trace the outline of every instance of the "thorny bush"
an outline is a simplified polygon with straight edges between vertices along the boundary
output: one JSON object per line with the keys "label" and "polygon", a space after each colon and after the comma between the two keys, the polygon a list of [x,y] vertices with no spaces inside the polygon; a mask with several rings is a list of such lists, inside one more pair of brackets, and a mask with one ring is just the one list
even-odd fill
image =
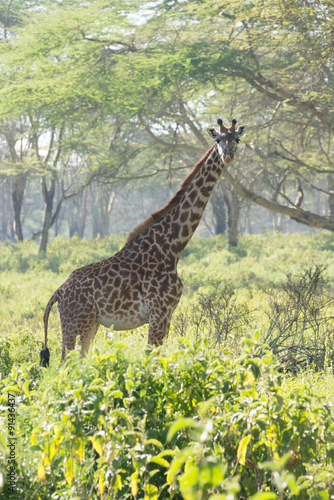
{"label": "thorny bush", "polygon": [[334,358],[334,328],[333,313],[334,295],[326,285],[325,266],[316,266],[305,270],[297,276],[287,275],[286,282],[282,284],[281,291],[271,296],[269,312],[269,326],[263,341],[288,370],[296,372],[309,366],[321,371],[327,364],[333,364]]}

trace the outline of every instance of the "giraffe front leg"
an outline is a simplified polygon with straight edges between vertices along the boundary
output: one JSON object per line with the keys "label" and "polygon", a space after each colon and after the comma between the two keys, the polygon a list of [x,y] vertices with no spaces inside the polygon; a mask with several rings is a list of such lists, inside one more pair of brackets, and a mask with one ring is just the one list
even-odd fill
{"label": "giraffe front leg", "polygon": [[156,347],[162,345],[164,338],[168,335],[171,321],[171,314],[164,313],[160,310],[150,314],[149,319],[149,326],[148,343]]}
{"label": "giraffe front leg", "polygon": [[146,302],[147,310],[149,321],[149,328],[148,343],[159,347],[162,343],[164,338],[168,335],[170,327],[172,315],[180,300],[182,292],[182,283],[176,271],[156,280],[161,283],[160,290],[148,290],[151,292]]}

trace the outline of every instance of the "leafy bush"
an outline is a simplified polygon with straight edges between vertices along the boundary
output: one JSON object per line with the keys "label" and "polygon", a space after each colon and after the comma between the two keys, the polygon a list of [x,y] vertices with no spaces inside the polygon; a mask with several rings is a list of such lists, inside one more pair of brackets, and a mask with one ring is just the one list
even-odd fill
{"label": "leafy bush", "polygon": [[[149,499],[177,498],[189,500],[205,499],[244,498],[263,492],[263,498],[330,498],[334,493],[334,426],[328,401],[314,393],[306,384],[288,390],[268,353],[262,359],[254,358],[254,341],[247,341],[240,359],[234,360],[227,353],[218,356],[199,342],[192,347],[183,339],[185,348],[166,357],[158,352],[134,352],[131,345],[108,343],[108,352],[94,352],[83,362],[75,351],[70,354],[67,362],[48,371],[42,370],[40,379],[35,375],[35,365],[14,367],[9,377],[1,381],[2,408],[6,406],[7,392],[15,393],[18,406],[18,481],[16,487],[16,498],[27,499],[34,496],[42,498],[145,498]],[[1,498],[8,498],[9,492],[5,489]]]}
{"label": "leafy bush", "polygon": [[272,233],[257,235],[243,235],[236,249],[228,248],[226,238],[222,236],[199,240],[195,239],[190,242],[183,253],[179,265],[182,279],[190,291],[196,291],[211,279],[223,279],[233,284],[234,289],[247,289],[248,293],[264,291],[278,287],[288,272],[296,274],[302,272],[310,263],[328,266],[327,273],[330,278],[334,278],[334,266],[332,249],[334,245],[334,232],[320,231],[313,234],[308,233],[292,234]]}
{"label": "leafy bush", "polygon": [[[27,242],[17,246],[2,244],[0,253],[1,295],[0,387],[2,416],[0,422],[0,485],[7,468],[7,393],[16,394],[17,411],[17,489],[13,496],[5,485],[1,498],[66,498],[165,499],[241,499],[264,500],[272,498],[326,499],[333,495],[333,418],[331,411],[333,376],[329,368],[317,373],[302,371],[297,378],[278,371],[271,353],[263,349],[264,336],[270,329],[272,316],[264,317],[265,305],[269,296],[275,296],[284,314],[279,318],[293,318],[292,310],[283,307],[290,292],[281,289],[285,273],[290,272],[292,290],[303,306],[308,282],[298,286],[309,261],[328,266],[326,273],[330,280],[334,274],[332,259],[333,233],[321,232],[317,234],[250,236],[242,237],[239,249],[228,249],[225,237],[191,242],[180,262],[180,274],[186,286],[182,304],[172,322],[171,334],[165,346],[157,352],[145,352],[147,329],[115,336],[130,345],[105,344],[100,334],[95,341],[102,351],[92,347],[87,360],[80,360],[77,352],[70,353],[66,363],[58,365],[61,340],[59,317],[56,308],[50,316],[49,334],[53,366],[47,371],[25,361],[37,361],[43,338],[42,317],[48,298],[74,268],[110,256],[122,245],[122,239],[111,238],[89,242],[76,238],[69,241],[57,239],[50,244],[48,256],[40,261],[35,243]],[[328,287],[319,286],[310,303],[318,322],[319,330],[304,329],[304,339],[309,342],[330,331],[332,311]],[[245,339],[254,329],[258,332],[253,342]],[[220,347],[213,352],[210,348],[216,340],[222,340]],[[298,318],[298,326],[305,324],[305,312]],[[291,323],[295,338],[301,330]],[[254,313],[247,317],[245,304]],[[273,328],[271,341],[279,332]],[[176,332],[187,338],[175,339]]]}

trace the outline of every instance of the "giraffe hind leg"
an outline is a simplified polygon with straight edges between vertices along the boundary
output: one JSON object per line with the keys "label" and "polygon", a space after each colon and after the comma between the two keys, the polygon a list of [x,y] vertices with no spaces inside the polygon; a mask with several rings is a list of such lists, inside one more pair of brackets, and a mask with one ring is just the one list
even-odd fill
{"label": "giraffe hind leg", "polygon": [[48,347],[44,347],[40,352],[40,366],[45,367],[49,367],[50,355],[50,353]]}
{"label": "giraffe hind leg", "polygon": [[79,333],[75,328],[71,327],[64,327],[66,328],[62,328],[62,355],[61,359],[63,362],[66,356],[66,351],[70,351],[75,349],[76,342],[76,338]]}
{"label": "giraffe hind leg", "polygon": [[90,329],[91,330],[86,330],[85,335],[82,331],[80,335],[81,343],[81,358],[85,357],[89,349],[90,344],[91,342],[94,338],[98,330],[100,325],[98,323],[94,322],[94,323]]}
{"label": "giraffe hind leg", "polygon": [[70,323],[65,321],[61,313],[62,335],[63,339],[62,348],[62,360],[64,360],[66,355],[66,350],[70,351],[75,349],[77,337],[80,337],[81,343],[81,356],[84,357],[89,347],[90,342],[95,335],[99,326],[96,322],[96,316],[95,309],[90,304],[86,304],[86,307],[83,307],[73,312]]}

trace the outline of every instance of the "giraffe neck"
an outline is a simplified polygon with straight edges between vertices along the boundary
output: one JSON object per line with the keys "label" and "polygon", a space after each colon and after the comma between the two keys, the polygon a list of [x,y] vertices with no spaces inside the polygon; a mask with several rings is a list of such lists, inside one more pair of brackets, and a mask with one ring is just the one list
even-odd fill
{"label": "giraffe neck", "polygon": [[166,251],[169,248],[177,262],[183,250],[193,235],[202,217],[203,213],[214,187],[219,179],[225,164],[222,162],[216,145],[200,167],[200,168],[187,187],[178,203],[166,214],[161,222],[166,236]]}

